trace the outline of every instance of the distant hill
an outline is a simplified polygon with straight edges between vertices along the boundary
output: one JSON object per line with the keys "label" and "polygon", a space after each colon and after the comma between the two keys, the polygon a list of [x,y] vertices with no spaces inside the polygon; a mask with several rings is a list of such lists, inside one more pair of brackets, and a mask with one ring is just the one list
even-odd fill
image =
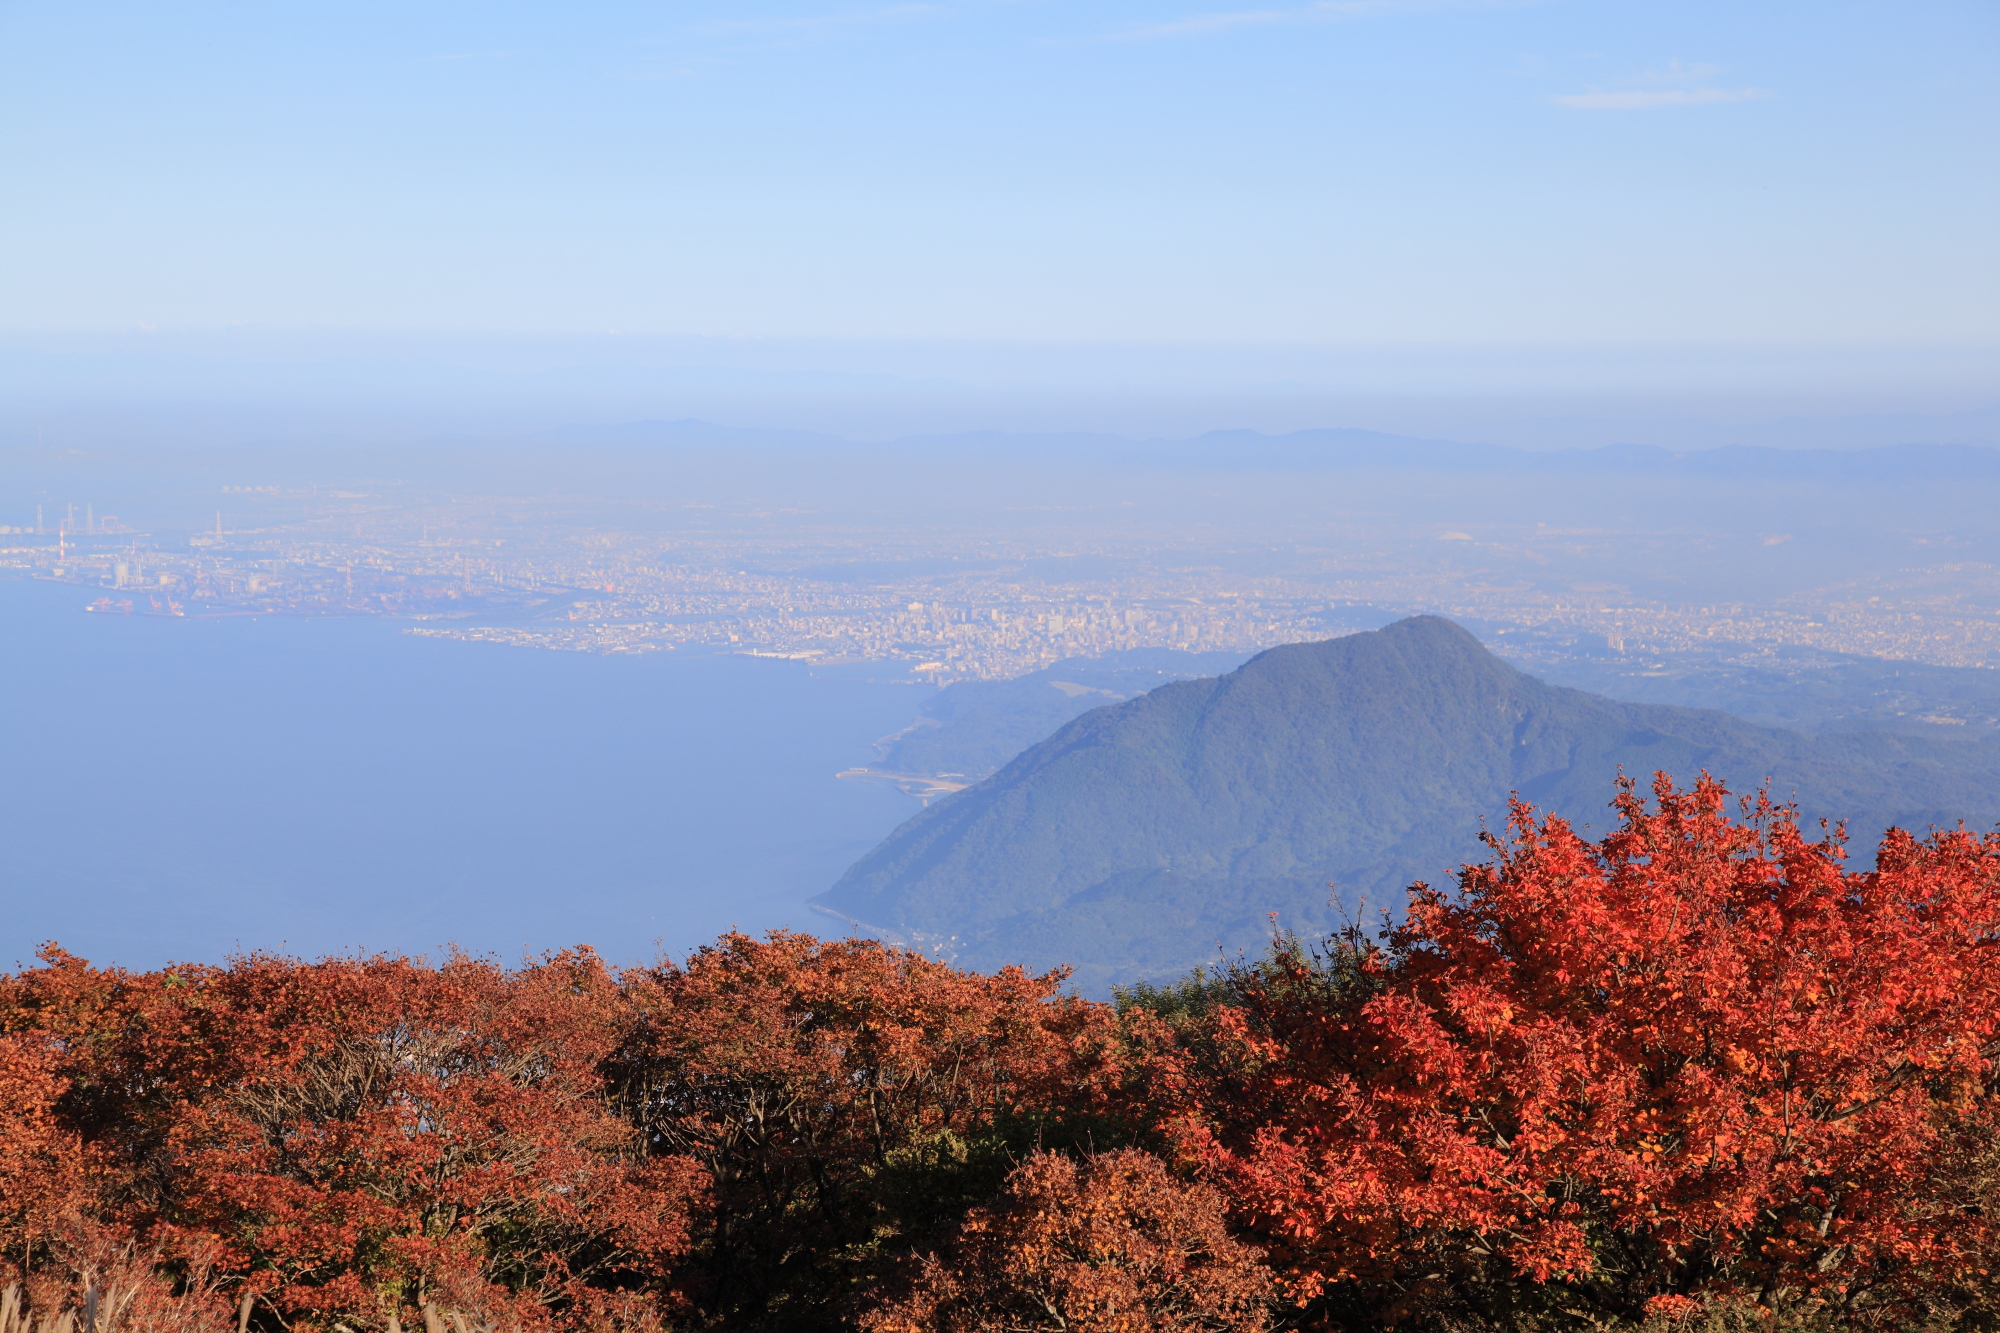
{"label": "distant hill", "polygon": [[1550,450],[1416,438],[1355,429],[1317,429],[1272,436],[1249,430],[1217,431],[1183,440],[1145,442],[1126,451],[1125,458],[1139,466],[1210,471],[1414,470],[1537,476],[1579,475],[1673,477],[1719,481],[1769,480],[1901,484],[1949,478],[1963,482],[2000,477],[2000,450],[1980,443],[1912,443],[1848,449],[1732,445],[1677,451],[1654,445],[1618,445]]}
{"label": "distant hill", "polygon": [[1511,790],[1580,824],[1604,828],[1614,773],[1666,770],[1685,782],[1705,767],[1745,793],[1769,776],[1778,795],[1797,798],[1806,818],[1848,817],[1861,856],[1890,823],[1918,829],[1961,819],[1984,828],[2000,817],[2000,738],[1969,745],[1870,732],[1813,736],[1752,725],[1720,712],[1622,702],[1546,684],[1509,667],[1449,620],[1415,616],[1374,632],[1271,649],[1222,677],[1176,682],[1081,715],[980,783],[936,802],[896,830],[815,903],[973,966],[1072,963],[1092,991],[1119,979],[1176,974],[1226,949],[1260,947],[1275,911],[1282,926],[1323,931],[1361,900],[1391,906],[1411,879],[1442,880],[1461,860],[1477,858],[1480,822],[1498,828]]}
{"label": "distant hill", "polygon": [[[2000,734],[2000,670],[1884,659],[1783,644],[1761,646],[1753,652],[1738,644],[1710,643],[1669,654],[1571,653],[1546,663],[1516,662],[1524,671],[1544,670],[1551,682],[1632,702],[1719,709],[1755,724],[1813,733],[1879,731],[1958,741]],[[1535,632],[1508,626],[1503,642],[1519,644]]]}
{"label": "distant hill", "polygon": [[981,780],[1070,719],[1108,702],[1142,694],[1162,684],[1229,670],[1245,660],[1241,652],[1192,652],[1169,649],[1135,649],[1061,660],[1052,666],[1008,680],[961,681],[928,697],[911,726],[879,743],[881,768],[893,772]]}

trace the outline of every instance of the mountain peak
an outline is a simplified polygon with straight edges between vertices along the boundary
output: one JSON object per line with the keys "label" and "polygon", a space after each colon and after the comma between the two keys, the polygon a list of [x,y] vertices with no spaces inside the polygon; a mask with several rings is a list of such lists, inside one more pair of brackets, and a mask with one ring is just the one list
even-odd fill
{"label": "mountain peak", "polygon": [[1258,654],[1237,670],[1243,673],[1264,662],[1263,670],[1304,660],[1320,663],[1331,671],[1349,671],[1375,664],[1389,665],[1419,673],[1455,664],[1461,668],[1511,677],[1518,673],[1494,655],[1468,631],[1449,619],[1430,614],[1406,617],[1381,629],[1279,646]]}

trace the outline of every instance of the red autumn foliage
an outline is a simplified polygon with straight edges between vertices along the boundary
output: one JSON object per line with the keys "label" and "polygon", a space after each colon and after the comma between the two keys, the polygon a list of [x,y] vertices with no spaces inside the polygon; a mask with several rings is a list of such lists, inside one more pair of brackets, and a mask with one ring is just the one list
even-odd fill
{"label": "red autumn foliage", "polygon": [[1991,1219],[1935,1168],[1944,1153],[1989,1139],[2000,982],[2000,839],[1943,831],[1922,842],[1892,830],[1870,872],[1846,872],[1838,839],[1808,841],[1788,812],[1760,805],[1747,823],[1728,819],[1726,792],[1707,778],[1685,793],[1659,778],[1652,809],[1627,785],[1617,803],[1622,824],[1598,846],[1520,805],[1492,863],[1463,870],[1456,896],[1419,885],[1384,953],[1355,945],[1321,967],[1294,950],[1243,978],[1239,1005],[1219,1011],[1216,1079],[1188,1119],[1188,1139],[1276,1248],[1296,1296],[1358,1299],[1393,1318],[1454,1300],[1501,1313],[1547,1283],[1627,1317],[1692,1310],[1695,1296],[1736,1294],[1767,1307],[1812,1306],[1855,1320],[1905,1312],[1929,1290],[1972,1277],[1992,1250]]}
{"label": "red autumn foliage", "polygon": [[1112,1008],[1061,994],[1062,973],[974,975],[881,942],[731,934],[686,959],[618,973],[578,950],[511,971],[480,960],[250,958],[143,973],[94,968],[51,947],[41,966],[0,978],[0,1283],[18,1276],[41,1317],[111,1282],[151,1326],[214,1327],[248,1313],[259,1333],[373,1329],[451,1316],[500,1329],[1135,1329],[1298,1327],[1601,1328],[1737,1303],[1868,1327],[2000,1313],[2000,1101],[2000,837],[1889,834],[1870,871],[1848,871],[1839,839],[1808,840],[1785,811],[1759,805],[1740,823],[1713,782],[1683,793],[1661,778],[1650,806],[1626,787],[1617,830],[1596,845],[1520,806],[1491,863],[1464,869],[1454,893],[1416,887],[1406,918],[1378,946],[1354,934],[1319,956],[1298,947]]}
{"label": "red autumn foliage", "polygon": [[1114,1019],[1108,1007],[1060,995],[1061,973],[1034,978],[1013,967],[992,976],[964,973],[922,955],[867,941],[822,942],[805,935],[777,931],[762,941],[733,933],[678,965],[666,964],[627,976],[626,989],[636,1020],[619,1073],[622,1100],[657,1149],[698,1160],[710,1174],[713,1205],[698,1264],[690,1266],[708,1306],[748,1320],[838,1307],[884,1269],[856,1259],[916,1241],[998,1187],[1011,1126],[1015,1140],[1109,1097]]}
{"label": "red autumn foliage", "polygon": [[1043,1151],[1031,1156],[1009,1176],[1000,1202],[970,1211],[943,1258],[926,1257],[909,1294],[874,1311],[860,1324],[867,1333],[1028,1333],[1032,1330],[1072,1330],[1076,1333],[1259,1333],[1268,1327],[1268,1302],[1274,1284],[1257,1251],[1233,1237],[1224,1223],[1224,1200],[1212,1187],[1178,1181],[1158,1158],[1129,1148],[1075,1159]]}
{"label": "red autumn foliage", "polygon": [[918,1242],[997,1189],[1011,1139],[1044,1131],[1106,1077],[1114,1019],[1107,1007],[1057,995],[1061,976],[973,975],[870,940],[829,943],[781,931],[762,941],[733,934],[687,960],[615,975],[584,950],[514,971],[459,956],[436,968],[402,959],[295,961],[264,956],[144,974],[97,969],[51,948],[43,966],[0,980],[0,1078],[10,1096],[0,1170],[9,1216],[5,1250],[85,1282],[97,1255],[140,1245],[167,1271],[212,1275],[290,1329],[416,1320],[426,1305],[503,1328],[648,1323],[663,1317],[830,1326],[894,1260],[893,1245]]}
{"label": "red autumn foliage", "polygon": [[82,1140],[58,1118],[57,1103],[70,1084],[61,1072],[59,1053],[32,1035],[0,1034],[0,1234],[31,1246],[83,1204]]}
{"label": "red autumn foliage", "polygon": [[600,1276],[658,1277],[687,1244],[687,1211],[701,1184],[699,1169],[683,1159],[649,1158],[603,1094],[598,1068],[624,1034],[616,982],[588,952],[561,955],[515,974],[461,957],[434,969],[399,960],[299,962],[255,956],[228,968],[182,967],[145,976],[95,970],[58,953],[8,984],[8,1026],[64,1051],[69,1118],[92,1146],[98,1225],[174,1250],[182,1239],[220,1238],[224,1263],[283,1318],[374,1320],[437,1301],[483,1318],[535,1325],[551,1305],[587,1306]]}

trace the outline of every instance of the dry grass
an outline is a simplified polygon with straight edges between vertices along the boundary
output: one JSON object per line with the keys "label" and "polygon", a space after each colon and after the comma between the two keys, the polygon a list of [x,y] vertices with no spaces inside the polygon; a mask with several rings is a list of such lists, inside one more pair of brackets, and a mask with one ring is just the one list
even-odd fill
{"label": "dry grass", "polygon": [[[87,1286],[75,1300],[31,1305],[21,1283],[11,1283],[0,1294],[0,1333],[248,1333],[255,1302],[248,1293],[240,1299],[233,1322],[220,1314],[213,1300],[173,1295],[149,1273],[135,1283]],[[499,1326],[426,1304],[422,1309],[422,1333],[501,1333]],[[418,1333],[414,1327],[407,1331],[397,1317],[391,1314],[382,1333]],[[333,1324],[334,1333],[366,1333],[343,1323]]]}
{"label": "dry grass", "polygon": [[32,1273],[16,1274],[0,1294],[0,1333],[244,1333],[243,1320],[233,1317],[230,1298],[219,1290],[218,1275],[200,1252],[180,1254],[178,1284],[163,1276],[164,1255],[157,1250],[111,1243],[79,1222],[48,1237],[44,1260]]}
{"label": "dry grass", "polygon": [[118,1329],[164,1333],[219,1333],[212,1320],[186,1318],[193,1310],[179,1308],[182,1303],[176,1300],[165,1310],[155,1300],[142,1307],[145,1318],[134,1318],[143,1288],[139,1285],[88,1287],[74,1306],[65,1308],[59,1303],[37,1316],[36,1309],[27,1303],[22,1285],[12,1282],[0,1294],[0,1333],[111,1333]]}

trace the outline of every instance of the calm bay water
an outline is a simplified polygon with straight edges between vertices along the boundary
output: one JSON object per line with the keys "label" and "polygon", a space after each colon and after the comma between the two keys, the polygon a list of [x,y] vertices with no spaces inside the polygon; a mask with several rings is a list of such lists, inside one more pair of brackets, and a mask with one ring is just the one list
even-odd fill
{"label": "calm bay water", "polygon": [[0,967],[24,960],[46,939],[97,962],[147,967],[265,949],[309,956],[357,950],[437,953],[448,944],[514,961],[527,952],[587,942],[620,963],[687,949],[729,927],[837,929],[802,903],[917,807],[891,788],[835,780],[836,770],[871,759],[870,741],[911,721],[921,693],[864,671],[737,656],[605,657],[419,639],[384,621],[270,617],[204,620],[84,614],[81,588],[0,580]]}

